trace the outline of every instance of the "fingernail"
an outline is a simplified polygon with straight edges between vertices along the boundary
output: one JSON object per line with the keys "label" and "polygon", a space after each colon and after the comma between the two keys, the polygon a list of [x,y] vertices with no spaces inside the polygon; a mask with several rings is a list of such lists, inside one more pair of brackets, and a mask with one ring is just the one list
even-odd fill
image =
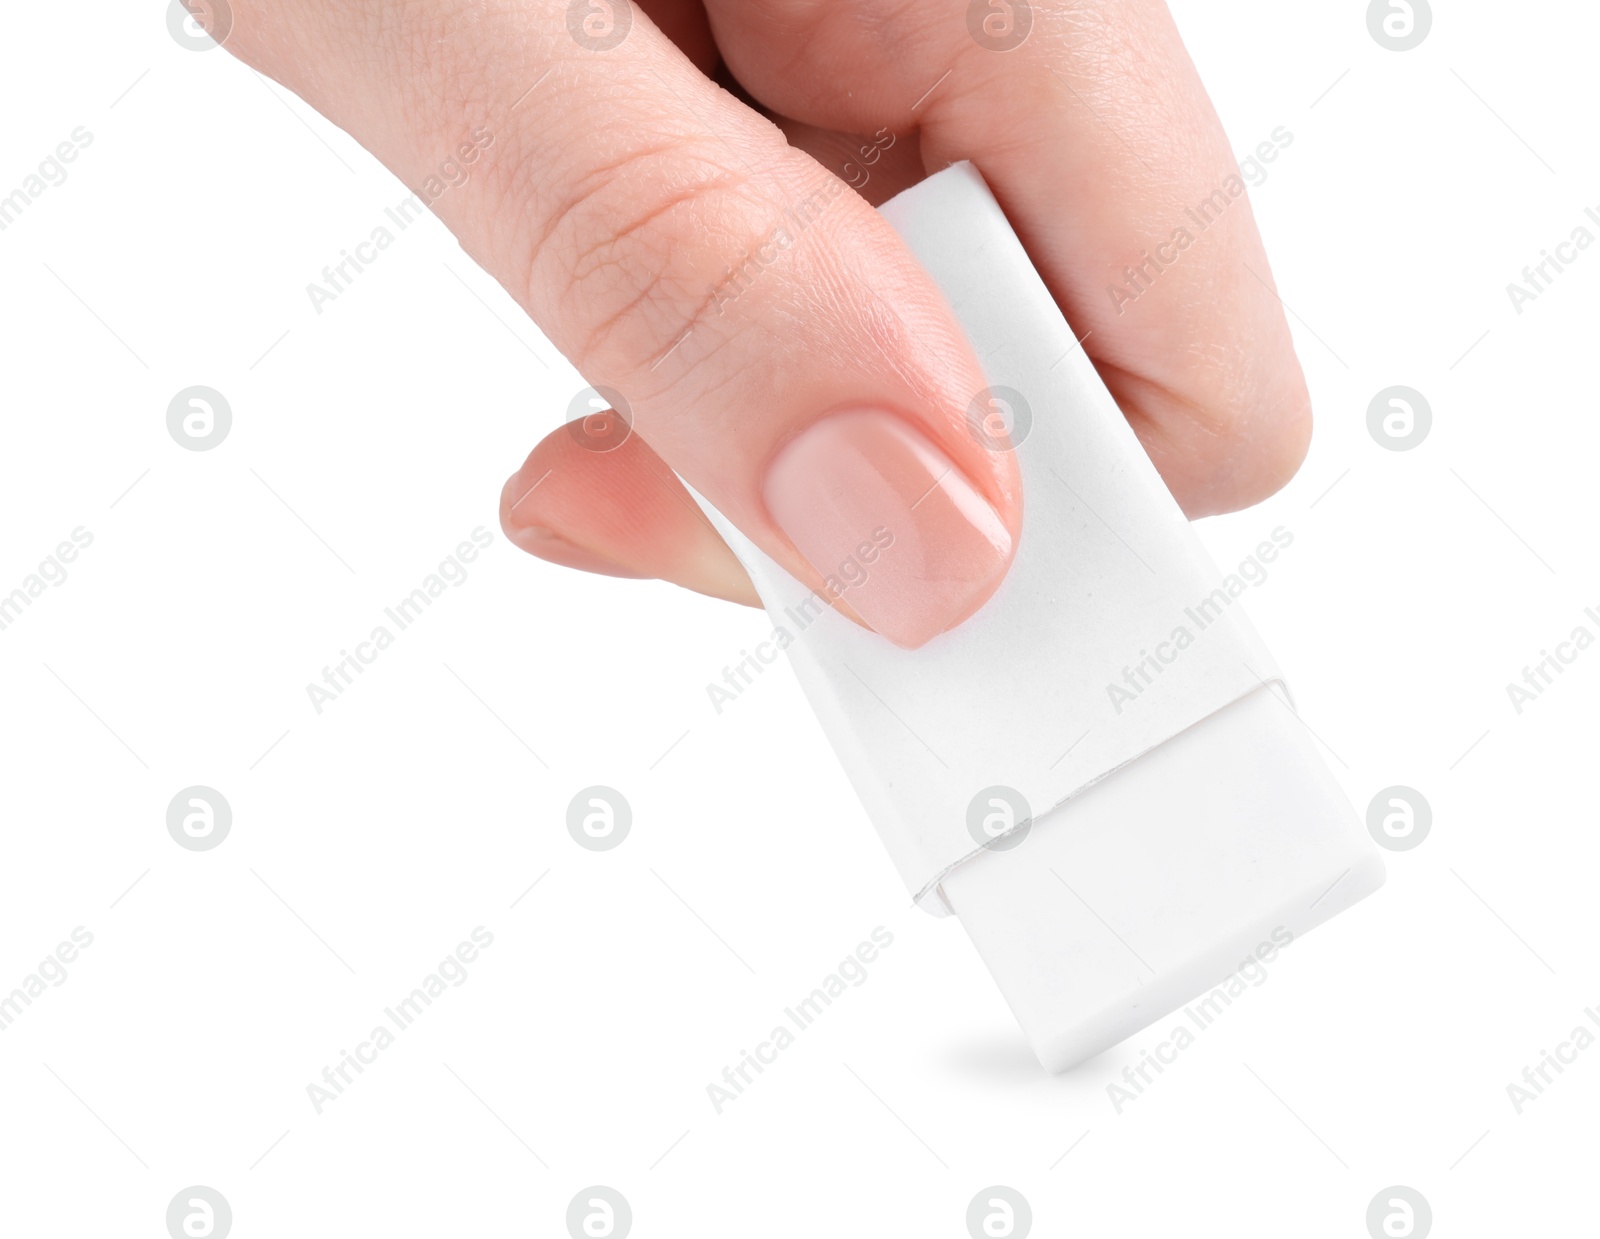
{"label": "fingernail", "polygon": [[619,565],[566,539],[548,528],[531,526],[511,527],[506,530],[508,539],[523,550],[540,558],[563,566],[591,573],[629,579],[646,579],[647,574],[635,572]]}
{"label": "fingernail", "polygon": [[884,409],[866,408],[835,413],[813,424],[781,448],[768,467],[762,491],[769,514],[824,581],[830,600],[843,600],[869,627],[903,648],[915,648],[966,619],[990,596],[1010,562],[1013,539],[988,501],[944,452],[910,422]]}

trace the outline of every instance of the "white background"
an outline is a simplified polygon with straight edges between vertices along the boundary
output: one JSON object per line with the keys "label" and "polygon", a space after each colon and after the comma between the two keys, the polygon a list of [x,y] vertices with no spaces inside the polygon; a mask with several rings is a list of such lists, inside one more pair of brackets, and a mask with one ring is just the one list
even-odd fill
{"label": "white background", "polygon": [[[1391,1183],[1424,1193],[1440,1236],[1573,1233],[1591,1223],[1599,1047],[1517,1114],[1505,1089],[1600,1004],[1594,912],[1597,651],[1589,651],[1519,717],[1504,688],[1600,605],[1595,532],[1593,356],[1600,246],[1518,316],[1505,286],[1600,207],[1591,5],[1438,4],[1432,34],[1408,53],[1378,47],[1358,3],[1180,3],[1176,14],[1241,158],[1280,125],[1295,137],[1252,196],[1313,390],[1319,431],[1302,474],[1271,503],[1201,528],[1220,565],[1235,563],[1279,523],[1296,539],[1246,603],[1356,808],[1393,783],[1421,790],[1435,815],[1423,846],[1390,856],[1387,888],[1297,944],[1138,1100],[1117,1114],[1105,1091],[1172,1020],[1059,1079],[1043,1076],[958,924],[914,911],[784,667],[717,715],[704,687],[770,629],[764,617],[657,584],[590,578],[534,562],[503,541],[494,518],[500,484],[584,384],[432,218],[414,227],[319,318],[304,289],[408,192],[345,136],[222,52],[184,52],[166,33],[163,3],[6,7],[0,195],[81,125],[94,142],[0,239],[6,422],[0,464],[0,593],[10,592],[79,525],[94,542],[0,638],[5,833],[0,843],[0,993],[18,984],[78,925],[95,941],[0,1037],[6,1231],[160,1236],[173,1193],[203,1183],[232,1202],[235,1235],[563,1234],[567,1201],[589,1183],[621,1190],[643,1235],[964,1235],[967,1202],[989,1183],[1013,1186],[1032,1202],[1036,1234],[1366,1235],[1367,1202]],[[319,716],[304,689],[480,525],[496,540],[446,596]],[[895,943],[738,1101],[716,1115],[705,1089],[880,924]],[[480,924],[495,945],[320,1116],[305,1089]],[[215,851],[186,852],[166,833],[166,804],[193,783],[218,788],[233,807],[233,831]],[[582,851],[564,827],[568,800],[591,783],[623,791],[635,825],[617,851]],[[182,451],[165,429],[167,402],[194,383],[225,393],[235,424],[218,449]],[[1368,400],[1394,383],[1426,394],[1434,428],[1415,451],[1384,451],[1365,429]]]}

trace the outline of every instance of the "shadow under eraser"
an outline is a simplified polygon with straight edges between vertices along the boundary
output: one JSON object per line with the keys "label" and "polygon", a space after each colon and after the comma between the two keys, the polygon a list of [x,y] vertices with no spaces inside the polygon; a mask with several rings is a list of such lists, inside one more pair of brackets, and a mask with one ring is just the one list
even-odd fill
{"label": "shadow under eraser", "polygon": [[1058,1072],[1089,1058],[1179,1008],[1376,889],[1385,877],[1381,858],[1296,715],[1278,670],[1148,458],[976,170],[963,162],[937,173],[880,208],[950,301],[1011,421],[1009,430],[1024,488],[1024,517],[1014,562],[997,592],[971,619],[916,650],[903,650],[837,614],[699,499],[746,569],[776,623],[804,614],[809,622],[787,649],[798,679],[913,898],[931,914],[959,916],[1045,1068]]}

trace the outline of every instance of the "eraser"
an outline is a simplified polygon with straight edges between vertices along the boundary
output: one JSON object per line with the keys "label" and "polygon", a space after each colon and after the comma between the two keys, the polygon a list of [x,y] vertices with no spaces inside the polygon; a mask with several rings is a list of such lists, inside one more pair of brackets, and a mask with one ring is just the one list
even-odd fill
{"label": "eraser", "polygon": [[[848,620],[766,556],[698,495],[697,500],[744,564],[775,623],[792,635],[786,650],[809,700],[914,900],[931,914],[958,916],[1047,1070],[1065,1070],[1190,1002],[1382,885],[1381,858],[1296,715],[1281,675],[1242,611],[1243,580],[1217,571],[1093,367],[979,174],[965,162],[939,172],[884,205],[882,212],[943,291],[966,330],[991,386],[973,400],[974,434],[999,410],[1024,483],[1024,519],[1013,566],[993,596],[971,619],[916,650],[903,650]],[[1274,530],[1273,556],[1293,539]]]}

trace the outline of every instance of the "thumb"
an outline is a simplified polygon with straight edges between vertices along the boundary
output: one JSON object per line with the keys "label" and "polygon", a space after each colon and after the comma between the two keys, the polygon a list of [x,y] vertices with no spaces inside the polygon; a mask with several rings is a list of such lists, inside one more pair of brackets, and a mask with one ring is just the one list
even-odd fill
{"label": "thumb", "polygon": [[[476,4],[408,3],[401,18],[378,0],[329,6],[304,0],[243,1],[229,49],[252,58],[352,132],[409,183],[420,184],[475,127],[495,135],[473,175],[434,205],[440,216],[659,457],[786,569],[896,644],[914,648],[970,616],[993,592],[1010,561],[1021,516],[1015,460],[968,429],[968,412],[986,382],[944,298],[878,213],[758,115],[701,75],[639,11],[617,2],[611,11],[630,20],[623,37],[567,24],[564,5],[491,0]],[[839,569],[876,546],[871,575],[839,597]]]}

